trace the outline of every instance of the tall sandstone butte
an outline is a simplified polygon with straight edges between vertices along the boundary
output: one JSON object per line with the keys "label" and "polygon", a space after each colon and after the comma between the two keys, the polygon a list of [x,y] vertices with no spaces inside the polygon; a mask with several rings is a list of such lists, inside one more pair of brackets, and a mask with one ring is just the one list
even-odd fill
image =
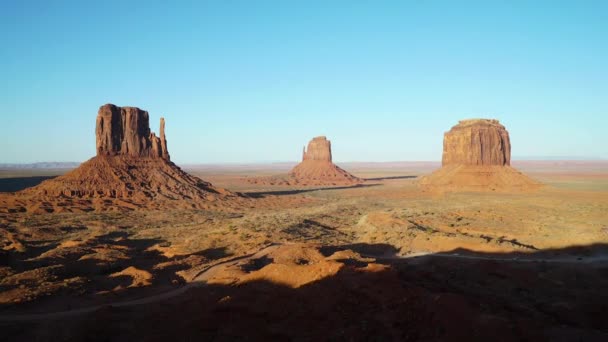
{"label": "tall sandstone butte", "polygon": [[419,183],[422,187],[442,191],[524,191],[536,189],[540,184],[510,166],[511,156],[511,145],[509,135],[504,126],[500,124],[498,120],[488,119],[472,119],[461,121],[449,131],[444,134],[442,167],[431,174],[422,178]]}
{"label": "tall sandstone butte", "polygon": [[498,120],[486,119],[473,119],[469,120],[462,120],[449,131],[444,134],[442,164],[443,166],[452,165],[510,165],[511,146],[508,132],[503,125],[500,124]]}
{"label": "tall sandstone butte", "polygon": [[149,126],[149,117],[148,112],[135,107],[119,107],[112,104],[107,104],[100,107],[97,117],[96,124],[96,137],[97,155],[127,155],[137,157],[156,157],[170,160],[164,131],[165,125],[164,118],[160,118],[160,138],[151,132]]}
{"label": "tall sandstone butte", "polygon": [[96,135],[97,155],[66,174],[43,182],[37,186],[6,196],[0,195],[0,213],[22,211],[32,212],[130,210],[141,208],[186,208],[239,207],[246,199],[189,174],[170,161],[165,134],[165,119],[160,119],[160,138],[150,131],[148,112],[135,107],[119,107],[108,103],[99,108],[96,123]]}

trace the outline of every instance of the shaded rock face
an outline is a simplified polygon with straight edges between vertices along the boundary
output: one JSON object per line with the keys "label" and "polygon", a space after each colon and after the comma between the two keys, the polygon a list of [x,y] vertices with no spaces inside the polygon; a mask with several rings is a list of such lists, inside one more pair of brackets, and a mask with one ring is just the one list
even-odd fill
{"label": "shaded rock face", "polygon": [[444,139],[442,163],[443,166],[454,165],[497,165],[499,166],[510,165],[511,147],[509,135],[504,126],[500,124],[498,120],[484,119],[474,119],[472,120],[462,120],[449,131],[444,134]]}
{"label": "shaded rock face", "polygon": [[308,148],[303,151],[303,161],[309,160],[320,161],[332,162],[331,143],[325,136],[319,136],[312,139],[308,144]]}
{"label": "shaded rock face", "polygon": [[160,138],[150,131],[148,112],[135,107],[119,107],[112,104],[107,104],[100,107],[97,117],[96,126],[96,137],[97,155],[126,155],[140,157],[153,157],[162,158],[168,160],[170,159],[167,149],[167,144],[164,132],[165,124],[163,117],[160,120]]}

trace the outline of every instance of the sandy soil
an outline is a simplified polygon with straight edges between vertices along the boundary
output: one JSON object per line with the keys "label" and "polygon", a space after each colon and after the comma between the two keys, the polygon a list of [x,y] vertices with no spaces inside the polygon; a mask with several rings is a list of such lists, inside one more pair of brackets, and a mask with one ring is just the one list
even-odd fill
{"label": "sandy soil", "polygon": [[[245,177],[279,174],[290,167],[264,168],[247,166],[189,167],[188,171],[217,186],[248,194],[254,204],[229,212],[213,209],[137,210],[125,212],[52,213],[48,214],[13,213],[0,215],[0,328],[7,340],[104,340],[110,336],[120,340],[164,340],[178,336],[187,339],[355,339],[442,340],[467,336],[474,339],[531,340],[607,340],[608,326],[604,313],[608,307],[608,297],[603,290],[608,282],[608,266],[604,257],[608,252],[608,162],[524,162],[513,166],[546,185],[537,191],[525,193],[428,193],[416,185],[417,177],[435,169],[436,163],[357,164],[339,165],[367,181],[361,186],[332,188],[275,186],[258,186],[248,183]],[[42,317],[29,321],[10,320],[25,315],[70,312],[82,312],[75,316]],[[137,305],[111,307],[107,304],[134,301]],[[21,175],[11,169],[11,184]],[[173,296],[162,297],[179,289]],[[127,327],[121,321],[133,322]]]}

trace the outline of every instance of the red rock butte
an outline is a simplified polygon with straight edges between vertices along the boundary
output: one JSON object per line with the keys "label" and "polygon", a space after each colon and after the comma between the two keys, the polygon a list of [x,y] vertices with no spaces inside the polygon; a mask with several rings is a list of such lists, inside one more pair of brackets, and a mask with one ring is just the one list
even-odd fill
{"label": "red rock butte", "polygon": [[165,135],[165,123],[164,118],[160,118],[160,137],[157,137],[154,133],[150,131],[148,112],[135,107],[118,107],[112,104],[107,104],[100,107],[97,117],[96,126],[96,137],[97,155],[127,155],[137,157],[157,157],[169,160],[170,158],[167,149],[167,143]]}
{"label": "red rock butte", "polygon": [[332,163],[331,142],[324,136],[319,136],[314,138],[310,141],[308,145],[308,150],[304,146],[302,161],[310,160],[317,161],[328,162]]}
{"label": "red rock butte", "polygon": [[444,134],[442,166],[453,165],[510,165],[511,146],[508,132],[503,125],[500,124],[498,120],[482,119],[472,119],[470,120],[462,120],[449,131]]}
{"label": "red rock butte", "polygon": [[135,107],[120,107],[107,103],[99,108],[96,124],[96,137],[97,155],[66,174],[43,182],[37,186],[12,194],[0,195],[0,212],[56,212],[122,210],[132,210],[142,208],[203,208],[215,207],[219,205],[236,206],[245,199],[224,189],[214,187],[209,183],[187,173],[170,161],[165,134],[165,119],[160,119],[160,137],[150,131],[148,112]]}
{"label": "red rock butte", "polygon": [[288,175],[294,184],[311,185],[343,185],[356,184],[363,181],[335,165],[332,161],[331,142],[324,136],[319,136],[314,138],[309,142],[308,146],[303,152],[302,162],[297,165],[290,171]]}
{"label": "red rock butte", "polygon": [[308,147],[304,148],[301,162],[288,172],[287,177],[283,176],[259,177],[248,178],[246,181],[252,184],[264,185],[301,186],[327,186],[340,185],[347,186],[361,184],[363,180],[354,176],[336,165],[332,161],[331,142],[324,136],[319,136],[314,138],[309,142]]}
{"label": "red rock butte", "polygon": [[442,162],[442,168],[421,179],[419,183],[423,187],[441,191],[524,191],[537,189],[540,184],[510,166],[511,156],[511,144],[508,131],[497,120],[489,119],[471,119],[461,121],[444,134]]}

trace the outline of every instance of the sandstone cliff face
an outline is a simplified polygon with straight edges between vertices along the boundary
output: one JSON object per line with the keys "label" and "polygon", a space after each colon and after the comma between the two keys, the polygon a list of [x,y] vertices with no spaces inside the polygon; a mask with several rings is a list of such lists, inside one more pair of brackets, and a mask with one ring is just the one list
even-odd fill
{"label": "sandstone cliff face", "polygon": [[510,166],[511,147],[508,131],[497,120],[483,119],[461,120],[460,122],[449,131],[444,134],[444,147],[442,161],[442,167],[431,174],[420,179],[418,184],[427,189],[439,191],[529,191],[538,189],[541,184],[518,171]]}
{"label": "sandstone cliff face", "polygon": [[443,166],[452,165],[510,165],[511,146],[508,131],[497,120],[483,119],[474,119],[472,120],[462,120],[449,131],[444,134],[444,141],[442,163]]}
{"label": "sandstone cliff face", "polygon": [[312,139],[309,143],[307,149],[303,151],[303,161],[310,160],[332,162],[331,146],[331,142],[324,136],[319,136]]}
{"label": "sandstone cliff face", "polygon": [[119,107],[112,104],[107,104],[100,107],[97,117],[96,126],[96,137],[97,155],[126,155],[140,157],[156,157],[168,160],[170,159],[167,149],[167,144],[164,132],[164,119],[161,117],[161,125],[160,138],[151,132],[149,126],[149,117],[148,112],[135,107]]}

